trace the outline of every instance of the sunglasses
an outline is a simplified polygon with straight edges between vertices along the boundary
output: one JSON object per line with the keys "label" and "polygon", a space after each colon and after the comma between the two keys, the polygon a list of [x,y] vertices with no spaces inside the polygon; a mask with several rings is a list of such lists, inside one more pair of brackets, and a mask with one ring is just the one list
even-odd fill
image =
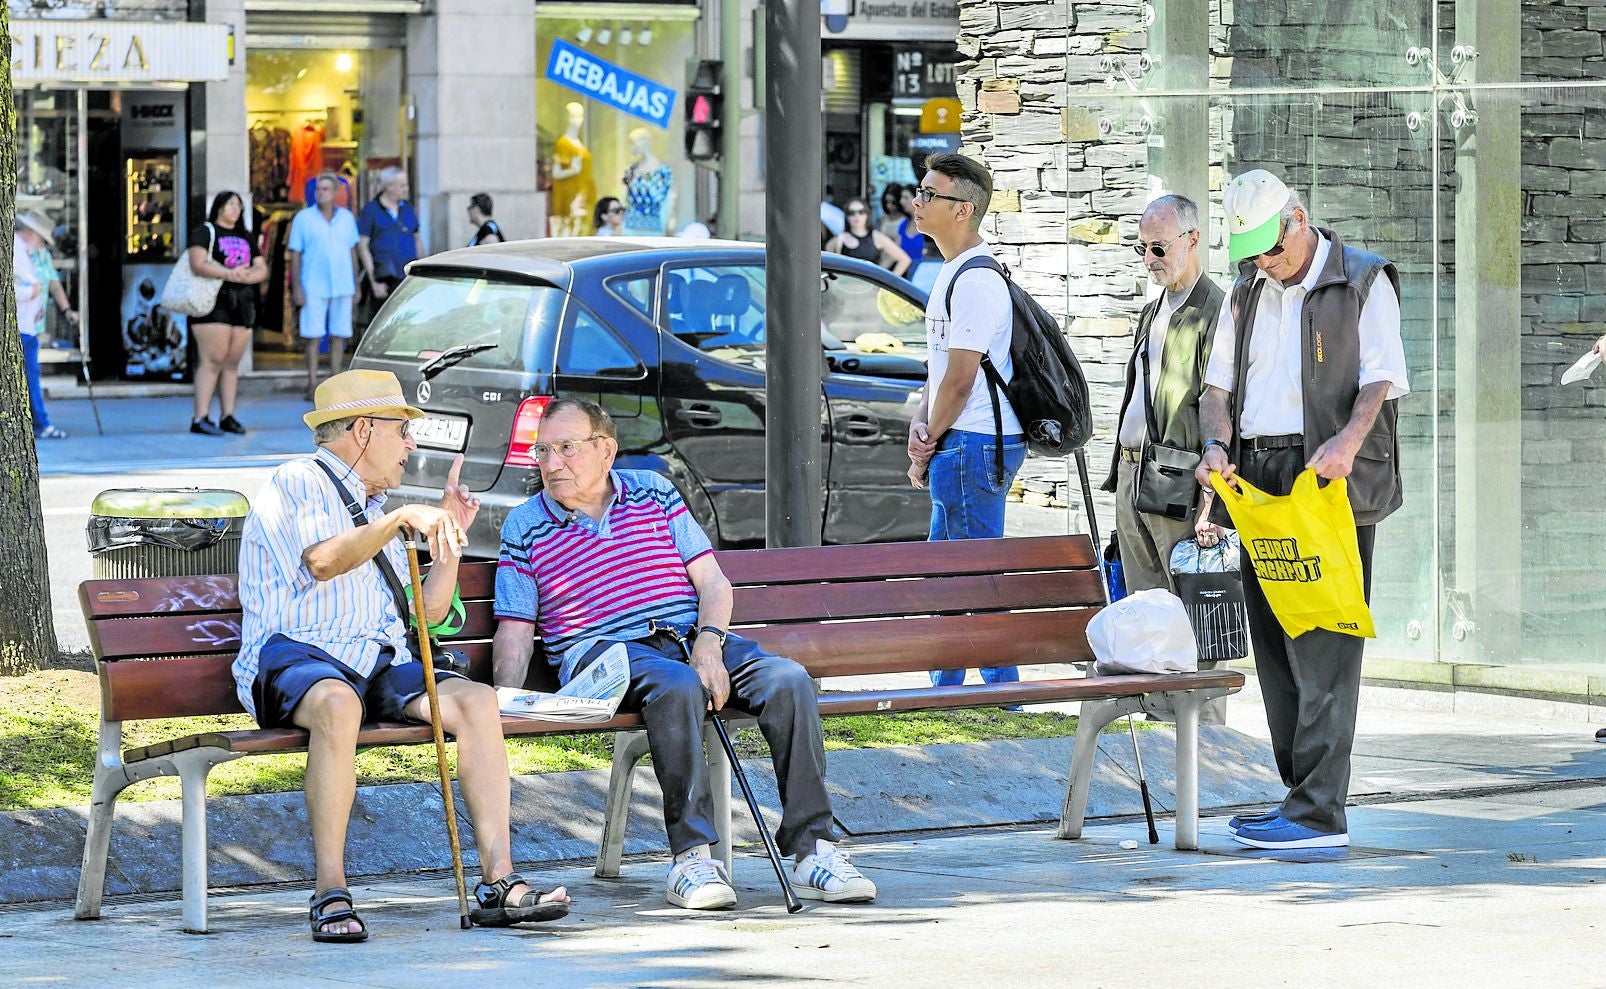
{"label": "sunglasses", "polygon": [[627,211],[622,207],[613,207],[606,210],[605,213],[609,215],[623,214]]}
{"label": "sunglasses", "polygon": [[914,199],[924,204],[928,204],[934,199],[939,199],[962,203],[970,201],[963,198],[939,193],[930,187],[920,186],[914,191]]}
{"label": "sunglasses", "polygon": [[1166,242],[1139,243],[1133,246],[1135,253],[1141,258],[1150,252],[1158,260],[1166,259],[1168,246],[1194,231],[1186,230]]}
{"label": "sunglasses", "polygon": [[1284,253],[1285,247],[1284,242],[1288,232],[1288,224],[1286,220],[1280,223],[1278,239],[1273,247],[1260,254],[1249,257],[1244,260],[1253,262],[1261,258],[1274,258]]}
{"label": "sunglasses", "polygon": [[[400,423],[399,434],[403,439],[411,436],[413,420],[404,418],[372,416],[360,416],[371,421],[395,422]],[[347,432],[353,428],[356,422],[355,418],[347,427]]]}
{"label": "sunglasses", "polygon": [[856,215],[867,215],[869,210],[858,208],[853,208],[845,211],[845,215],[851,216]]}

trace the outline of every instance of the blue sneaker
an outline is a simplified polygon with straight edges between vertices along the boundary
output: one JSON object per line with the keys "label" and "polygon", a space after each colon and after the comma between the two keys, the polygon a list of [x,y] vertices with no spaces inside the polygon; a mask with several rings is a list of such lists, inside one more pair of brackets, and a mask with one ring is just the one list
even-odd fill
{"label": "blue sneaker", "polygon": [[1280,808],[1274,808],[1260,813],[1235,816],[1228,821],[1229,831],[1236,832],[1246,825],[1267,823],[1279,816]]}
{"label": "blue sneaker", "polygon": [[1247,824],[1234,834],[1234,839],[1241,844],[1264,849],[1292,849],[1341,847],[1349,845],[1349,836],[1345,833],[1332,834],[1321,832],[1279,816],[1269,821],[1258,824]]}

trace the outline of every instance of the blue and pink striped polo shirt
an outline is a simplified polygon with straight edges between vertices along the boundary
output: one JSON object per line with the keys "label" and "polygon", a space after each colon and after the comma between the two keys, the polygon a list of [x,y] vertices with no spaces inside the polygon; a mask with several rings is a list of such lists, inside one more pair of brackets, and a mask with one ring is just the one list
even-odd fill
{"label": "blue and pink striped polo shirt", "polygon": [[651,471],[615,470],[610,473],[615,495],[599,522],[582,512],[570,512],[541,491],[511,512],[503,525],[496,581],[495,617],[535,624],[549,661],[558,666],[560,682],[568,683],[577,660],[598,641],[628,641],[647,637],[650,619],[684,628],[696,623],[699,600],[686,572],[688,564],[712,551],[711,543],[670,481]]}

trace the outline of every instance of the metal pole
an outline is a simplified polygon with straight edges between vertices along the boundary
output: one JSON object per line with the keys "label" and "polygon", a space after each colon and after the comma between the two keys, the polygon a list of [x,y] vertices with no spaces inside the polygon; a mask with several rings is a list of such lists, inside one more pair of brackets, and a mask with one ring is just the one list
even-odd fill
{"label": "metal pole", "polygon": [[743,121],[741,80],[742,76],[741,17],[741,0],[720,0],[720,54],[722,69],[720,83],[725,117],[721,124],[721,154],[718,189],[716,236],[726,239],[737,239],[740,235],[741,126]]}
{"label": "metal pole", "polygon": [[819,206],[822,190],[820,0],[770,0],[765,4],[767,57],[765,142],[767,291],[766,529],[768,546],[808,546],[820,543],[823,510],[821,413],[823,369],[819,312],[820,277]]}
{"label": "metal pole", "polygon": [[76,108],[77,130],[75,149],[77,157],[77,256],[76,260],[79,313],[78,336],[80,369],[95,421],[98,435],[105,435],[99,413],[91,376],[88,327],[89,321],[87,208],[88,192],[87,107],[87,89],[79,88],[76,93]]}

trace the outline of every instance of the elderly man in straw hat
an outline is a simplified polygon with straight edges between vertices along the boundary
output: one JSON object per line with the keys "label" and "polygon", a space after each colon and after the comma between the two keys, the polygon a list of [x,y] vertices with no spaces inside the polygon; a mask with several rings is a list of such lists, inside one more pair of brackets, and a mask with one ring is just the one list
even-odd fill
{"label": "elderly man in straw hat", "polygon": [[[239,566],[243,619],[241,647],[233,667],[240,701],[263,727],[301,727],[310,733],[305,791],[317,873],[309,917],[314,941],[354,942],[366,939],[369,930],[355,912],[344,874],[345,836],[355,789],[354,755],[359,727],[365,721],[429,720],[423,669],[408,643],[408,605],[399,575],[407,572],[406,554],[396,538],[407,528],[428,538],[434,562],[424,586],[425,611],[433,623],[462,622],[456,591],[459,558],[480,503],[458,481],[462,457],[452,467],[439,506],[409,505],[384,513],[385,492],[396,487],[415,444],[409,428],[423,413],[407,404],[393,373],[354,369],[323,381],[304,420],[314,433],[315,454],[280,465],[257,497],[244,527]],[[563,888],[541,893],[512,870],[509,829],[509,772],[494,690],[455,674],[438,673],[441,721],[457,739],[460,785],[473,825],[484,878],[475,892],[474,922],[493,927],[566,915],[569,899]]]}
{"label": "elderly man in straw hat", "polygon": [[44,321],[45,303],[51,279],[35,265],[34,254],[54,245],[52,227],[48,217],[37,211],[17,213],[14,234],[13,276],[19,328],[22,340],[25,371],[31,406],[33,433],[36,439],[61,439],[67,436],[66,432],[52,425],[44,404],[39,359],[39,331]]}

